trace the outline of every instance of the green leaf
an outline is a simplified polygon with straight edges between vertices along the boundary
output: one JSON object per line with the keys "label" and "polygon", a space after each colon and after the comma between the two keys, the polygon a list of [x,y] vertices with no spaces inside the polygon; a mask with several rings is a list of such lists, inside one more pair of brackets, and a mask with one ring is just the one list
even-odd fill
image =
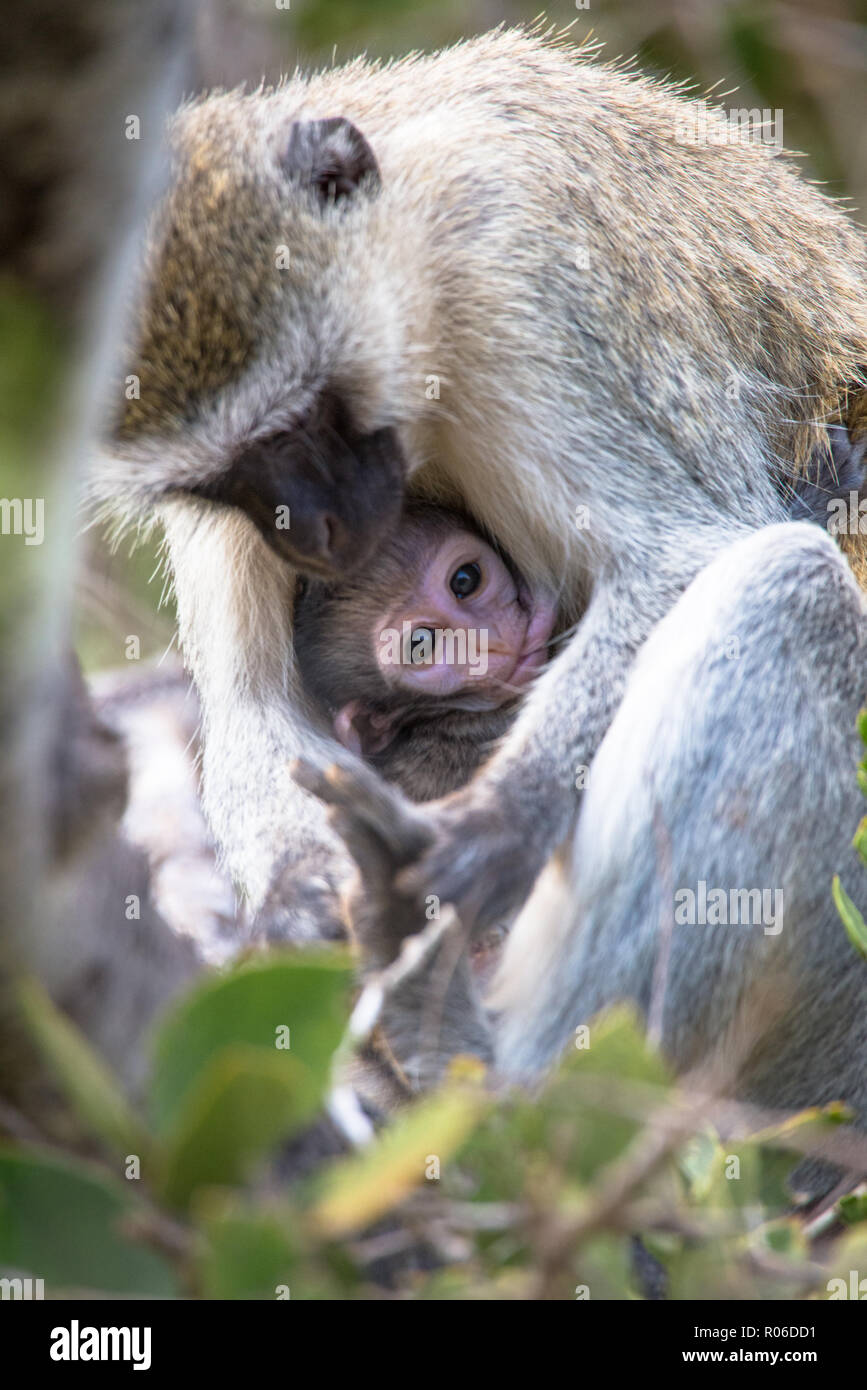
{"label": "green leaf", "polygon": [[71,1021],[57,1009],[44,989],[34,978],[19,983],[19,1001],[23,1015],[38,1045],[61,1082],[72,1103],[88,1127],[109,1145],[114,1152],[122,1154],[135,1153],[144,1159],[150,1146],[144,1130],[131,1109],[117,1079]]}
{"label": "green leaf", "polygon": [[[157,1132],[166,1133],[178,1124],[188,1094],[222,1049],[242,1044],[278,1057],[289,1055],[303,1063],[321,1095],[327,1085],[332,1057],[342,1035],[347,1015],[347,989],[352,974],[348,956],[313,952],[287,957],[276,956],[250,962],[217,979],[211,979],[183,999],[162,1025],[157,1039],[152,1085],[152,1105]],[[288,1028],[291,1047],[287,1053],[276,1046],[278,1029]]]}
{"label": "green leaf", "polygon": [[713,1131],[708,1127],[688,1140],[678,1157],[678,1167],[687,1184],[689,1193],[693,1200],[701,1200],[709,1197],[725,1167],[725,1150]]}
{"label": "green leaf", "polygon": [[859,734],[863,743],[867,746],[867,707],[860,709],[857,719],[857,726]]}
{"label": "green leaf", "polygon": [[[729,1140],[717,1148],[700,1184],[688,1189],[689,1209],[699,1222],[734,1233],[745,1232],[762,1220],[764,1213],[759,1201],[759,1190],[763,1181],[767,1184],[778,1177],[776,1168],[770,1176],[763,1167],[763,1156],[758,1146],[746,1140],[735,1141]],[[787,1171],[793,1166],[793,1158],[789,1156]]]}
{"label": "green leaf", "polygon": [[636,1283],[629,1240],[622,1236],[606,1233],[594,1237],[583,1246],[575,1260],[573,1287],[564,1286],[564,1297],[577,1297],[576,1287],[586,1286],[591,1300],[634,1300],[636,1296]]}
{"label": "green leaf", "polygon": [[582,1184],[590,1182],[601,1168],[620,1155],[640,1130],[643,1115],[667,1101],[672,1076],[662,1059],[648,1044],[635,1011],[618,1006],[590,1021],[588,1047],[570,1051],[538,1095],[514,1094],[486,1117],[467,1143],[466,1164],[475,1181],[474,1199],[482,1201],[521,1201],[527,1185],[559,1184],[565,1176]]}
{"label": "green leaf", "polygon": [[525,1143],[526,1120],[523,1097],[511,1096],[493,1108],[469,1138],[463,1156],[466,1168],[473,1181],[472,1197],[478,1202],[518,1201],[523,1197],[528,1165],[534,1163],[535,1151]]}
{"label": "green leaf", "polygon": [[855,1225],[862,1222],[867,1221],[867,1193],[851,1193],[842,1197],[838,1204],[838,1211],[841,1218],[847,1225]]}
{"label": "green leaf", "polygon": [[0,1149],[0,1266],[46,1280],[46,1294],[53,1297],[63,1290],[173,1298],[177,1290],[174,1274],[159,1256],[123,1237],[123,1223],[142,1212],[133,1195],[83,1163],[37,1153]]}
{"label": "green leaf", "polygon": [[199,1275],[202,1297],[213,1299],[248,1299],[275,1300],[282,1296],[284,1287],[288,1286],[290,1298],[295,1291],[292,1287],[294,1276],[301,1273],[303,1253],[282,1212],[247,1210],[225,1192],[212,1191],[197,1205],[196,1214],[204,1239],[199,1264]]}
{"label": "green leaf", "polygon": [[687,1244],[667,1263],[668,1283],[667,1299],[672,1303],[703,1301],[715,1301],[756,1300],[763,1297],[774,1297],[773,1291],[764,1292],[760,1276],[739,1254],[737,1242],[707,1236],[700,1241]]}
{"label": "green leaf", "polygon": [[319,1106],[320,1086],[308,1068],[288,1052],[269,1052],[253,1047],[240,1046],[222,1050],[204,1071],[192,1091],[186,1094],[183,1110],[178,1114],[176,1129],[166,1143],[161,1190],[167,1203],[182,1207],[197,1188],[213,1185],[231,1185],[239,1183],[253,1163],[283,1138],[311,1118]]}
{"label": "green leaf", "polygon": [[790,1205],[793,1190],[792,1173],[801,1162],[800,1145],[806,1150],[810,1144],[820,1145],[825,1136],[834,1133],[840,1125],[848,1123],[852,1117],[851,1110],[838,1102],[833,1102],[825,1106],[807,1108],[752,1136],[750,1145],[755,1147],[760,1163],[758,1198],[773,1215]]}
{"label": "green leaf", "polygon": [[459,1151],[490,1102],[478,1088],[454,1087],[442,1091],[402,1114],[360,1155],[334,1165],[321,1181],[318,1199],[312,1213],[314,1226],[327,1239],[365,1228],[398,1205],[429,1176],[431,1158],[437,1158],[441,1173],[447,1161]]}
{"label": "green leaf", "polygon": [[789,1258],[797,1262],[804,1262],[808,1257],[808,1243],[804,1234],[802,1223],[794,1217],[782,1217],[762,1224],[751,1236],[751,1245],[765,1248],[778,1256]]}
{"label": "green leaf", "polygon": [[[788,1209],[792,1201],[790,1178],[799,1160],[796,1152],[774,1141],[777,1130],[726,1144],[726,1165],[714,1192],[721,1212],[725,1206],[724,1190],[734,1206],[740,1210],[741,1221],[745,1227],[752,1228],[768,1217],[775,1217]],[[738,1160],[736,1169],[728,1160]],[[810,1121],[815,1117],[811,1112]]]}
{"label": "green leaf", "polygon": [[847,934],[852,944],[861,955],[867,958],[867,924],[859,911],[840,884],[839,876],[835,875],[832,884],[832,895],[844,925]]}
{"label": "green leaf", "polygon": [[530,1106],[530,1132],[537,1130],[536,1145],[547,1153],[560,1153],[564,1170],[584,1183],[590,1181],[601,1168],[621,1155],[642,1128],[641,1112],[666,1103],[673,1076],[659,1054],[648,1044],[642,1023],[632,1008],[618,1006],[591,1020],[588,1048],[573,1050],[545,1088],[542,1102]]}

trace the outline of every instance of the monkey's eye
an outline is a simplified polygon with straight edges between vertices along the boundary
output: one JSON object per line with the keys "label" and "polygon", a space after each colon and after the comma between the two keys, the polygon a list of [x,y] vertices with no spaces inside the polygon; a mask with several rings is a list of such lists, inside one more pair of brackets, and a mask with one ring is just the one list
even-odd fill
{"label": "monkey's eye", "polygon": [[429,628],[419,627],[412,630],[410,636],[409,659],[411,664],[425,664],[431,662],[434,643],[434,632]]}
{"label": "monkey's eye", "polygon": [[458,568],[451,577],[449,582],[452,593],[459,599],[463,599],[472,595],[478,588],[481,582],[482,574],[480,565],[475,562],[470,562]]}

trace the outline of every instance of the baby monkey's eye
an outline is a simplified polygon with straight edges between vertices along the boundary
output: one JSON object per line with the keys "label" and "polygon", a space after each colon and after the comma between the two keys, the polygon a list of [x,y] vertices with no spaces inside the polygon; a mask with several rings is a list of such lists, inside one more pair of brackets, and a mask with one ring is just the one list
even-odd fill
{"label": "baby monkey's eye", "polygon": [[418,627],[412,631],[410,637],[409,658],[410,664],[430,664],[434,643],[434,633],[430,628]]}
{"label": "baby monkey's eye", "polygon": [[480,565],[475,562],[470,562],[461,566],[455,571],[450,580],[450,587],[453,594],[459,599],[463,599],[473,594],[478,588],[481,582],[482,574]]}

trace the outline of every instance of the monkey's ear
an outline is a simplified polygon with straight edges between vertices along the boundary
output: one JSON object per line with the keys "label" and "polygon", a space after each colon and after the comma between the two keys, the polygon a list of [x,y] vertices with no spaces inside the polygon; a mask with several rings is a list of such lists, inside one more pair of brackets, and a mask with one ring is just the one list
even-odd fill
{"label": "monkey's ear", "polygon": [[394,722],[389,716],[376,713],[360,701],[353,700],[339,710],[334,719],[334,734],[342,745],[360,756],[369,756],[383,751],[392,741],[396,731]]}
{"label": "monkey's ear", "polygon": [[374,187],[380,184],[379,169],[374,155],[366,139],[352,123],[342,116],[320,120],[295,122],[292,127],[287,148],[282,160],[283,169],[293,180],[315,189],[323,202],[351,196],[364,178]]}

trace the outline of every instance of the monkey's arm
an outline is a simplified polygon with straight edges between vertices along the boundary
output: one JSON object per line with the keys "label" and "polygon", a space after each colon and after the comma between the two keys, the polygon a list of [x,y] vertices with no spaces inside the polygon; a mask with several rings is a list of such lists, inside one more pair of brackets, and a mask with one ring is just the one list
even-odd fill
{"label": "monkey's arm", "polygon": [[289,770],[292,757],[303,756],[318,765],[353,761],[352,755],[315,725],[300,693],[291,650],[291,619],[294,572],[268,549],[240,514],[179,498],[161,507],[175,581],[181,644],[201,698],[203,714],[203,806],[230,871],[246,892],[256,916],[255,931],[271,939],[303,941],[344,934],[339,895],[353,868],[343,845],[327,826],[323,807],[293,782]]}

